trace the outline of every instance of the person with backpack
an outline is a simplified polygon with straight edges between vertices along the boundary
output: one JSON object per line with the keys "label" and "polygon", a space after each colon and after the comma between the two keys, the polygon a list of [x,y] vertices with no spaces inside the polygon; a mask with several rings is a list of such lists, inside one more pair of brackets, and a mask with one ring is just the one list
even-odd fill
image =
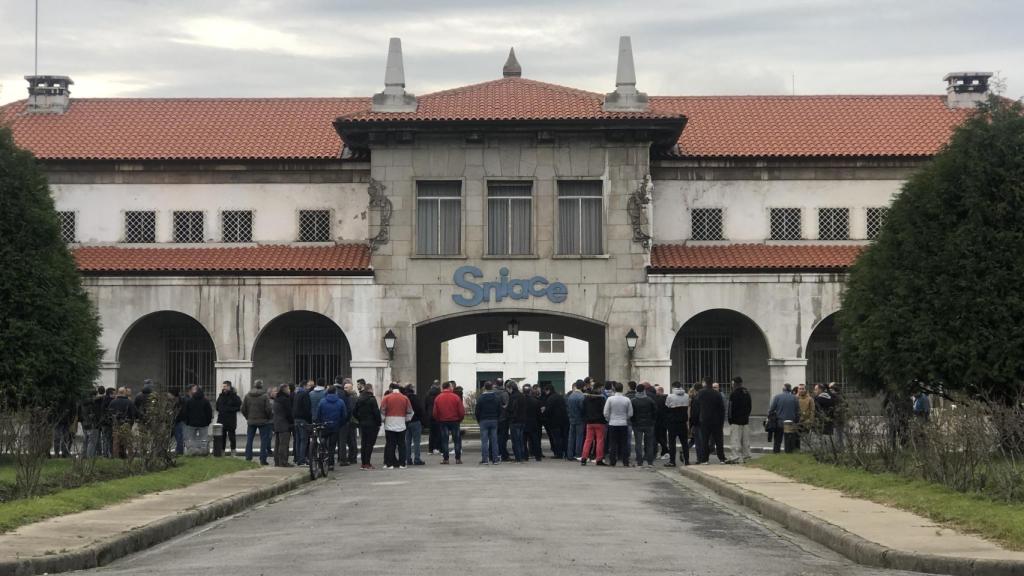
{"label": "person with backpack", "polygon": [[339,430],[349,419],[346,403],[337,394],[337,387],[333,384],[325,388],[323,397],[317,402],[313,412],[313,422],[323,424],[325,428],[323,434],[328,446],[328,470],[333,470],[335,466],[336,444],[339,439]]}
{"label": "person with backpack", "polygon": [[230,444],[230,455],[236,453],[236,439],[237,415],[241,407],[242,400],[237,394],[230,381],[225,380],[222,384],[222,390],[216,401],[217,418],[217,422],[223,426],[221,431],[223,446],[226,454]]}
{"label": "person with backpack", "polygon": [[210,403],[205,397],[204,392],[200,386],[193,384],[191,396],[185,405],[185,416],[184,421],[186,429],[186,453],[192,455],[209,455],[209,427],[213,419],[213,409]]}
{"label": "person with backpack", "polygon": [[737,376],[732,379],[733,389],[728,401],[728,421],[732,429],[731,438],[734,452],[738,461],[742,462],[751,459],[750,438],[750,428],[749,421],[752,408],[751,397],[748,390],[744,387],[742,378]]}
{"label": "person with backpack", "polygon": [[374,470],[371,461],[373,448],[383,419],[371,385],[367,384],[360,391],[355,406],[353,416],[358,421],[360,445],[361,470]]}

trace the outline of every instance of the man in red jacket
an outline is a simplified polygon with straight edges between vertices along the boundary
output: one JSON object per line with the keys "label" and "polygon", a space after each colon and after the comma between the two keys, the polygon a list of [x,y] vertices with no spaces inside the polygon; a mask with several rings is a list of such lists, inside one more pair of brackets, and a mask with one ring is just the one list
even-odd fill
{"label": "man in red jacket", "polygon": [[465,409],[462,399],[453,392],[453,382],[442,383],[442,390],[434,402],[433,413],[433,422],[440,426],[441,438],[441,448],[443,456],[442,464],[449,464],[449,432],[454,440],[456,464],[462,464],[461,458],[462,448],[460,429],[460,424],[465,415]]}

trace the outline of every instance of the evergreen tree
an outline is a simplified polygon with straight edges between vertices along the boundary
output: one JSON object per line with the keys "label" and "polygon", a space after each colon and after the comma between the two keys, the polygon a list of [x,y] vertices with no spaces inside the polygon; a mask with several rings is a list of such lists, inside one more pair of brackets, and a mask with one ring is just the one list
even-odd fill
{"label": "evergreen tree", "polygon": [[960,390],[970,394],[986,394],[1007,402],[1017,397],[1024,382],[1024,119],[1020,103],[993,96],[955,131],[948,145],[923,168],[909,179],[893,203],[881,234],[851,269],[839,319],[841,346],[849,376],[871,389],[904,395],[922,384],[931,389],[940,384],[948,390]]}
{"label": "evergreen tree", "polygon": [[58,220],[45,176],[31,153],[16,147],[10,129],[0,126],[0,409],[7,411],[19,408],[67,408],[87,391],[97,377],[102,351],[99,345],[100,325],[94,308],[81,285],[73,257],[61,239]]}

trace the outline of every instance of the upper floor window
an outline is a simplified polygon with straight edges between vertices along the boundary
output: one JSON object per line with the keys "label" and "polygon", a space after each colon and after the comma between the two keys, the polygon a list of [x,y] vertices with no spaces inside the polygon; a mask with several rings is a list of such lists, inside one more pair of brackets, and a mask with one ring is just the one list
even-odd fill
{"label": "upper floor window", "polygon": [[866,238],[870,240],[876,240],[887,218],[889,207],[871,207],[866,209]]}
{"label": "upper floor window", "polygon": [[461,212],[462,208],[461,195],[461,181],[417,181],[416,231],[416,253],[420,255],[458,255],[461,251]]}
{"label": "upper floor window", "polygon": [[818,226],[819,232],[818,236],[819,240],[848,240],[850,236],[849,233],[849,208],[820,208],[818,211]]}
{"label": "upper floor window", "polygon": [[564,336],[548,332],[539,332],[539,353],[564,353],[565,349],[565,345]]}
{"label": "upper floor window", "polygon": [[129,243],[153,243],[156,241],[155,234],[155,211],[125,211],[124,230],[124,242]]}
{"label": "upper floor window", "polygon": [[231,243],[243,243],[252,241],[252,233],[253,211],[230,210],[221,212],[222,242]]}
{"label": "upper floor window", "polygon": [[200,243],[204,242],[204,213],[200,211],[175,211],[173,214],[173,238],[175,243]]}
{"label": "upper floor window", "polygon": [[299,229],[298,242],[327,242],[331,241],[331,216],[330,210],[299,210]]}
{"label": "upper floor window", "polygon": [[487,229],[488,255],[526,255],[531,253],[532,199],[532,182],[511,181],[499,182],[488,182],[488,224]]}
{"label": "upper floor window", "polygon": [[494,332],[480,333],[476,335],[476,352],[482,354],[503,353],[503,332]]}
{"label": "upper floor window", "polygon": [[708,241],[723,240],[723,210],[720,208],[696,208],[691,211],[691,240]]}
{"label": "upper floor window", "polygon": [[558,181],[558,240],[557,253],[561,255],[597,255],[603,253],[602,240],[602,193],[603,187],[601,181]]}
{"label": "upper floor window", "polygon": [[802,237],[802,229],[801,208],[772,208],[770,211],[770,236],[771,240],[800,240]]}
{"label": "upper floor window", "polygon": [[59,230],[62,241],[66,243],[73,243],[77,241],[77,228],[76,213],[72,211],[58,211]]}

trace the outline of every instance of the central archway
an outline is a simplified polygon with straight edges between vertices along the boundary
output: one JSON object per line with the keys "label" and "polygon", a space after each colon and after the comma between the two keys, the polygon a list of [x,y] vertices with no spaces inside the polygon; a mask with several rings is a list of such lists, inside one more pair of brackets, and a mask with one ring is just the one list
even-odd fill
{"label": "central archway", "polygon": [[299,383],[311,379],[332,382],[335,377],[351,375],[351,351],[349,342],[340,327],[330,318],[311,311],[298,310],[285,313],[275,318],[264,327],[253,346],[253,380],[265,380],[268,386],[275,386],[284,383]]}
{"label": "central archway", "polygon": [[600,382],[605,379],[606,324],[580,317],[532,311],[489,311],[451,316],[427,321],[416,326],[416,383],[420,392],[424,394],[434,380],[440,379],[442,359],[442,342],[468,335],[501,332],[506,331],[510,321],[515,320],[521,332],[550,332],[586,341],[588,346],[589,374]]}

